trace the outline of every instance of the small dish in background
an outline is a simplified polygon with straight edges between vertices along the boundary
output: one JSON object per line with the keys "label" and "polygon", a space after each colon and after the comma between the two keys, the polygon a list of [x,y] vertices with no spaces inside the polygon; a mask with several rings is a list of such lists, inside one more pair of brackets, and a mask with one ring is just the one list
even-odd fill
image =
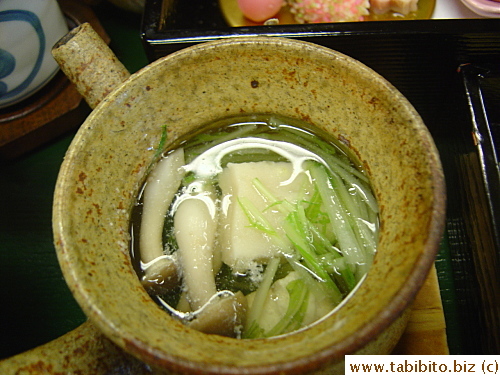
{"label": "small dish in background", "polygon": [[[405,15],[394,11],[389,11],[378,14],[370,9],[370,13],[359,22],[368,21],[401,20],[430,19],[432,16],[435,5],[437,1],[435,0],[417,0],[417,11],[412,11]],[[262,23],[253,22],[244,16],[238,5],[237,0],[218,0],[220,9],[228,25],[233,27],[252,26],[262,25]],[[295,19],[288,5],[285,5],[275,17],[276,17],[281,25],[290,24],[295,24],[299,23]]]}
{"label": "small dish in background", "polygon": [[493,0],[461,0],[464,5],[477,14],[485,17],[496,18],[500,17],[500,2]]}
{"label": "small dish in background", "polygon": [[47,84],[54,76],[58,72],[59,68],[50,53],[52,45],[68,31],[68,26],[56,0],[35,2],[20,2],[16,0],[5,0],[0,3],[0,63],[0,108],[7,107],[27,98]]}

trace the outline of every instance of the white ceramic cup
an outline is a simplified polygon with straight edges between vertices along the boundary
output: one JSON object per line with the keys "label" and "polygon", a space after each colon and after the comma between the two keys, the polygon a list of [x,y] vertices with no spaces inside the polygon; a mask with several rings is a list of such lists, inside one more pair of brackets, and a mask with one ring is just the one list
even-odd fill
{"label": "white ceramic cup", "polygon": [[35,93],[51,80],[59,69],[51,54],[51,48],[58,40],[68,32],[67,22],[59,7],[57,0],[0,0],[0,109],[20,102]]}

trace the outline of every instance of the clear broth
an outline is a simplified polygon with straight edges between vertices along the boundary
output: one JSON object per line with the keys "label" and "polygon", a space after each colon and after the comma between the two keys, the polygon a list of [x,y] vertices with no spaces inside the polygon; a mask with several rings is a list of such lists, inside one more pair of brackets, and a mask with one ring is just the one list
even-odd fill
{"label": "clear broth", "polygon": [[[327,134],[300,120],[273,115],[254,114],[223,119],[203,127],[201,131],[181,140],[163,154],[168,157],[175,149],[183,148],[187,167],[182,184],[177,191],[165,217],[163,232],[163,253],[176,261],[176,267],[180,267],[177,256],[178,246],[174,228],[175,211],[183,197],[193,193],[189,186],[200,179],[210,184],[219,218],[218,230],[236,225],[224,207],[224,225],[220,224],[222,202],[232,199],[231,207],[242,210],[248,219],[246,225],[264,237],[271,255],[260,255],[241,264],[238,259],[220,262],[214,277],[218,298],[240,292],[245,298],[246,315],[227,333],[206,331],[241,338],[259,338],[285,334],[307,326],[330,312],[355,289],[366,273],[375,254],[378,231],[378,212],[369,183],[361,165],[347,147]],[[252,201],[246,209],[244,204],[229,197],[228,186],[222,186],[222,171],[228,175],[230,169],[241,170],[243,166],[252,171],[263,166],[273,171],[278,165],[288,168],[292,177],[302,176],[305,182],[297,200],[280,197],[266,201],[264,210],[260,209],[257,218],[248,213],[254,208]],[[148,283],[146,288],[153,299],[174,317],[189,324],[203,308],[194,310],[189,302],[189,292],[183,279],[185,272],[179,272],[177,282],[167,289],[163,287],[163,280]],[[132,212],[131,233],[131,251],[134,267],[140,279],[144,281],[145,269],[141,257],[140,240],[143,199],[142,192]],[[344,216],[334,220],[335,208],[317,191],[325,189],[318,188],[320,179],[311,176],[324,176],[329,189],[334,189]],[[278,212],[278,225],[267,233],[259,216],[273,210]],[[225,232],[215,234],[214,252],[236,256],[227,249],[232,240],[224,242]],[[272,278],[272,285],[258,292],[267,276]],[[347,247],[353,240],[359,248],[355,251]],[[306,233],[305,242],[293,236]],[[245,179],[245,172],[233,172],[241,179]],[[268,304],[281,299],[280,306],[274,307]],[[265,187],[261,186],[260,195],[269,194]],[[349,240],[342,239],[345,233],[355,236]],[[254,311],[260,302],[262,311]],[[336,223],[344,229],[335,229]]]}

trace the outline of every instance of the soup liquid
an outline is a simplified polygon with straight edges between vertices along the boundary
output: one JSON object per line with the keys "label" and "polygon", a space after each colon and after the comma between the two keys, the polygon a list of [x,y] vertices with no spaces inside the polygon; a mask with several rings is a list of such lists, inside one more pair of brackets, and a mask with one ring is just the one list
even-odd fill
{"label": "soup liquid", "polygon": [[[223,119],[205,127],[203,131],[182,140],[164,154],[167,159],[177,150],[183,149],[183,168],[177,168],[182,178],[163,217],[161,254],[175,271],[168,281],[162,276],[148,276],[146,270],[154,262],[144,261],[140,238],[143,234],[143,205],[148,189],[144,189],[135,206],[131,228],[132,238],[132,256],[137,274],[154,300],[174,317],[202,331],[242,338],[261,338],[285,334],[307,326],[328,314],[355,289],[370,267],[376,248],[378,232],[378,209],[366,175],[351,153],[344,145],[302,121],[273,115],[248,115]],[[229,317],[221,324],[228,326],[220,330],[211,324],[198,326],[205,312],[225,299],[230,307]],[[216,307],[212,316],[224,316],[226,310]]]}

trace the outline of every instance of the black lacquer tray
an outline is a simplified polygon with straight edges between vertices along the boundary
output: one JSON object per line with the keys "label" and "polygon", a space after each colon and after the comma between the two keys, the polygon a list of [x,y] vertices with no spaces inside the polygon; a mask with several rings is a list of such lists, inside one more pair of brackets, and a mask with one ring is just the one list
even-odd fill
{"label": "black lacquer tray", "polygon": [[326,46],[357,59],[381,74],[404,94],[419,112],[434,138],[440,153],[445,172],[448,197],[446,229],[436,264],[446,320],[450,354],[500,354],[500,176],[498,160],[500,136],[500,19],[383,21],[327,24],[235,27],[227,26],[216,0],[195,0],[188,2],[161,0],[148,0],[143,18],[141,36],[147,56],[151,61],[185,47],[198,43],[237,36],[277,36],[300,39]]}

